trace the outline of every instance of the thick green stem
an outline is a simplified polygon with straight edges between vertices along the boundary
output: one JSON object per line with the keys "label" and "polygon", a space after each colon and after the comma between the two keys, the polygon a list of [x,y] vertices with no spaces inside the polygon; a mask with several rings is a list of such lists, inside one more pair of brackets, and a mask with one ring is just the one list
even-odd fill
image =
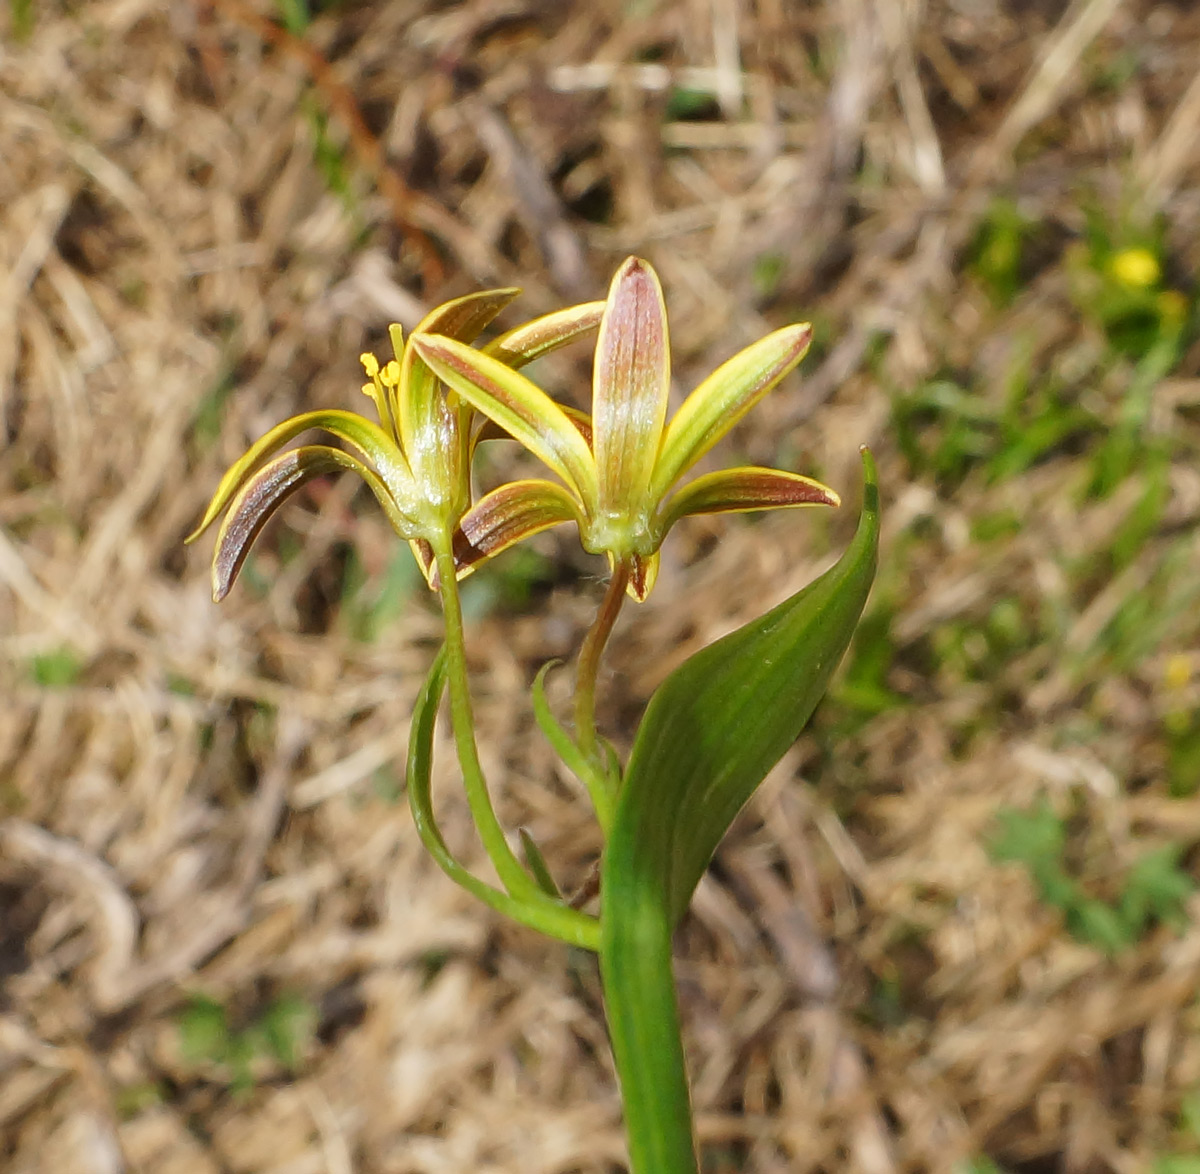
{"label": "thick green stem", "polygon": [[515,897],[541,900],[544,895],[523,867],[511,848],[493,809],[477,750],[467,672],[462,611],[450,541],[448,537],[434,546],[439,578],[445,629],[445,648],[450,701],[451,722],[468,802],[480,839],[504,886]]}
{"label": "thick green stem", "polygon": [[671,927],[669,915],[653,884],[614,884],[618,875],[629,876],[625,871],[605,867],[600,962],[609,1029],[623,1103],[632,1174],[697,1174],[698,1168],[693,1138],[692,1118],[671,957]]}
{"label": "thick green stem", "polygon": [[595,704],[596,685],[601,657],[622,606],[630,574],[630,567],[627,561],[619,561],[616,565],[605,595],[594,621],[583,642],[578,659],[575,695],[575,713],[576,735],[580,748],[588,759],[596,759]]}

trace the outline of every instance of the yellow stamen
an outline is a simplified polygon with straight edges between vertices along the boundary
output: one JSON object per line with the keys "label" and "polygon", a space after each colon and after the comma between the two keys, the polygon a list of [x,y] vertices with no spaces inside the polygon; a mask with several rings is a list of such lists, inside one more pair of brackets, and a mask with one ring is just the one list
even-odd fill
{"label": "yellow stamen", "polygon": [[389,388],[399,386],[401,368],[397,361],[391,359],[381,371],[380,376],[382,383]]}
{"label": "yellow stamen", "polygon": [[366,352],[360,355],[360,361],[365,371],[368,378],[374,380],[380,371],[380,365],[378,359],[372,353]]}

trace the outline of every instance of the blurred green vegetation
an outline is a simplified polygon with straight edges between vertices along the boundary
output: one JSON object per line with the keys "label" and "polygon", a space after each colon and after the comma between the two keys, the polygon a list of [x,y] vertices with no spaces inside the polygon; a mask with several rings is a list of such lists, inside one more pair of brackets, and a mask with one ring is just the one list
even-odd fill
{"label": "blurred green vegetation", "polygon": [[232,1093],[244,1095],[254,1088],[260,1069],[273,1064],[292,1075],[297,1071],[314,1038],[317,1016],[316,1007],[298,995],[284,993],[272,1001],[247,1024],[236,1026],[226,1006],[208,996],[197,994],[192,997],[177,1019],[180,1053],[186,1065],[202,1070],[228,1085]]}
{"label": "blurred green vegetation", "polygon": [[[1028,811],[1005,807],[997,814],[997,829],[988,847],[996,861],[1024,864],[1045,903],[1062,912],[1066,926],[1075,938],[1113,955],[1133,947],[1154,925],[1165,924],[1180,928],[1186,923],[1184,904],[1196,889],[1196,883],[1180,864],[1186,848],[1174,843],[1143,853],[1115,884],[1116,890],[1110,897],[1099,896],[1076,874],[1084,869],[1071,862],[1068,822],[1044,798]],[[1101,879],[1113,883],[1113,869],[1104,866]],[[1102,844],[1100,851],[1112,852],[1110,847]]]}

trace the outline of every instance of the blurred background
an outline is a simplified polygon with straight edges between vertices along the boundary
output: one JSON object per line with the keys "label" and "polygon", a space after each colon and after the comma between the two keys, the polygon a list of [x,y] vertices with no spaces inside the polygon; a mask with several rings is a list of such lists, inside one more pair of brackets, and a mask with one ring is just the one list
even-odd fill
{"label": "blurred background", "polygon": [[[221,608],[209,602],[210,539],[182,547],[225,466],[274,422],[311,407],[363,408],[359,355],[449,296],[511,283],[526,291],[501,325],[598,295],[631,251],[658,267],[671,313],[676,402],[709,368],[775,326],[812,319],[817,340],[805,363],[724,443],[718,457],[810,472],[843,493],[842,511],[694,519],[673,531],[651,601],[626,610],[611,647],[600,724],[625,747],[651,689],[681,658],[798,589],[841,550],[857,517],[860,443],[878,453],[886,512],[881,571],[855,646],[812,726],[733,827],[677,939],[678,973],[706,1172],[1194,1173],[1200,1169],[1200,798],[1200,362],[1194,280],[1200,244],[1200,10],[1185,0],[346,0],[90,0],[86,4],[5,0],[0,26],[0,1166],[12,1174],[592,1174],[623,1169],[623,1142],[593,960],[502,921],[448,883],[419,849],[401,784],[410,705],[440,637],[436,608],[367,492],[352,478],[316,485],[281,512]],[[567,886],[585,883],[600,847],[585,804],[531,722],[527,686],[544,660],[572,655],[600,594],[605,569],[563,529],[509,554],[465,585],[482,750],[506,827],[528,826]],[[480,868],[446,742],[439,741],[439,810],[452,846]],[[588,405],[589,345],[541,361],[535,377],[565,401]],[[512,445],[487,451],[485,480],[530,467]]]}

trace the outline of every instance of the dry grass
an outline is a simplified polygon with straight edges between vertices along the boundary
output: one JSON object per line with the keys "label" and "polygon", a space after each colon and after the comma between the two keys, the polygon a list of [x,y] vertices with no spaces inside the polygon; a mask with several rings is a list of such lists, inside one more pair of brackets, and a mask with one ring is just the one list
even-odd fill
{"label": "dry grass", "polygon": [[[412,701],[438,635],[437,617],[419,594],[369,642],[354,636],[354,608],[382,586],[395,549],[382,520],[345,481],[291,508],[258,555],[255,579],[218,610],[208,602],[206,550],[180,547],[224,465],[268,425],[303,408],[354,403],[357,354],[431,303],[484,284],[522,283],[525,315],[598,292],[626,251],[648,255],[667,285],[680,384],[774,324],[816,315],[829,344],[736,438],[750,458],[791,462],[851,491],[859,442],[876,446],[888,495],[887,554],[877,596],[894,652],[886,683],[908,703],[868,718],[834,706],[773,775],[727,841],[678,944],[698,1119],[714,1171],[943,1171],[984,1152],[1013,1170],[1134,1173],[1182,1144],[1172,1127],[1182,1097],[1200,1084],[1200,928],[1159,928],[1113,959],[1072,939],[1020,869],[995,863],[984,849],[996,809],[1046,796],[1071,819],[1082,871],[1100,891],[1146,846],[1200,842],[1199,801],[1168,797],[1167,715],[1197,708],[1200,640],[1195,597],[1173,591],[1200,573],[1200,364],[1193,349],[1155,389],[1148,430],[1174,440],[1165,509],[1128,567],[1071,574],[1105,546],[1141,489],[1134,475],[1106,500],[1079,502],[1096,435],[1052,446],[1017,477],[940,480],[902,456],[893,419],[895,396],[949,370],[999,402],[1019,343],[1034,370],[1059,375],[1115,427],[1131,365],[1103,366],[1104,336],[1074,302],[1063,245],[1082,232],[1081,194],[1118,216],[1161,212],[1179,280],[1200,262],[1200,21],[1190,5],[1112,0],[849,0],[802,5],[776,0],[486,0],[360,4],[315,21],[298,47],[240,3],[34,5],[32,35],[0,42],[0,682],[0,1163],[11,1173],[325,1174],[603,1171],[621,1167],[623,1143],[593,964],[502,922],[454,889],[424,857],[395,784]],[[577,645],[600,573],[560,535],[548,540],[535,604],[478,607],[470,634],[484,753],[507,826],[529,825],[565,878],[583,882],[599,848],[595,831],[531,726],[525,690],[538,664]],[[827,528],[807,517],[696,524],[672,537],[657,594],[617,632],[605,728],[627,739],[641,702],[671,663],[808,580],[849,532],[850,510]],[[179,1021],[198,990],[248,1025],[288,991],[314,1007],[318,1026],[295,1075],[259,1056],[249,1093],[230,1092],[228,1071],[181,1054]],[[1009,309],[992,308],[963,262],[997,191],[1048,229]],[[938,653],[944,633],[981,626],[1001,598],[1054,631],[980,680]],[[1104,640],[1141,596],[1153,599],[1144,642],[1123,658]],[[447,836],[474,861],[464,805],[449,777],[440,787]],[[975,542],[971,526],[1006,509],[1022,523],[1005,543]],[[587,384],[585,354],[544,367],[569,397]],[[346,161],[324,175],[314,161],[314,118]],[[367,586],[352,599],[344,587],[352,548]]]}

